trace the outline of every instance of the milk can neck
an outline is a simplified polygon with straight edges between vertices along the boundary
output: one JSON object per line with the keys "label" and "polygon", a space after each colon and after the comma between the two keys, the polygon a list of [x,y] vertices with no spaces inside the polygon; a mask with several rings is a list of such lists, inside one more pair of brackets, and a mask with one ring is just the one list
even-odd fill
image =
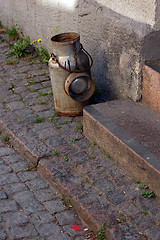
{"label": "milk can neck", "polygon": [[80,50],[81,46],[80,42],[80,38],[79,34],[75,33],[63,33],[52,37],[51,39],[53,47],[53,53],[57,56],[69,56],[74,54]]}

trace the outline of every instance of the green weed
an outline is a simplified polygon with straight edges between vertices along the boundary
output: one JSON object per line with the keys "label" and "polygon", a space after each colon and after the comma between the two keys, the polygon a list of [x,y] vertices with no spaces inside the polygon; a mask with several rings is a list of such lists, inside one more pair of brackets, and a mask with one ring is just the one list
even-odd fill
{"label": "green weed", "polygon": [[97,145],[95,141],[93,141],[92,143],[91,141],[91,146],[93,146]]}
{"label": "green weed", "polygon": [[41,105],[46,103],[46,101],[44,100],[40,100],[42,101],[39,101],[40,106]]}
{"label": "green weed", "polygon": [[143,184],[138,188],[141,189],[147,189],[149,187],[147,185]]}
{"label": "green weed", "polygon": [[5,63],[5,65],[14,65],[18,64],[18,61],[16,60],[7,60]]}
{"label": "green weed", "polygon": [[65,199],[64,195],[63,194],[62,199],[63,201],[65,206],[67,209],[72,208],[72,205],[70,199]]}
{"label": "green weed", "polygon": [[75,128],[75,131],[82,131],[83,130],[83,126],[82,125],[78,125],[78,123]]}
{"label": "green weed", "polygon": [[71,144],[76,143],[74,142],[81,140],[78,138],[73,138],[73,140],[72,138],[70,142],[73,143]]}
{"label": "green weed", "polygon": [[17,40],[19,37],[19,33],[15,26],[11,27],[13,28],[7,29],[7,33],[9,37],[9,40]]}
{"label": "green weed", "polygon": [[67,154],[66,156],[65,154],[64,159],[65,162],[69,160],[69,158]]}
{"label": "green weed", "polygon": [[10,137],[8,136],[4,136],[2,140],[4,141],[2,142],[9,143],[10,141]]}
{"label": "green weed", "polygon": [[98,229],[98,232],[97,239],[101,240],[105,240],[106,238],[106,228],[110,225],[108,224],[103,224],[101,228]]}
{"label": "green weed", "polygon": [[26,38],[22,38],[18,40],[18,41],[14,43],[11,50],[6,53],[6,55],[11,56],[13,56],[17,58],[23,57],[27,57],[32,51],[33,53],[33,47],[31,43],[30,44],[30,40],[29,36]]}
{"label": "green weed", "polygon": [[48,63],[49,59],[50,59],[50,55],[47,50],[43,47],[41,46],[39,50],[39,53],[42,58],[42,60],[44,63]]}
{"label": "green weed", "polygon": [[151,190],[152,191],[147,191],[141,194],[141,196],[148,198],[155,198],[156,197],[155,193]]}
{"label": "green weed", "polygon": [[142,211],[143,214],[146,215],[150,212],[148,210],[146,211]]}
{"label": "green weed", "polygon": [[35,122],[37,123],[41,123],[45,121],[45,118],[43,117],[38,117]]}
{"label": "green weed", "polygon": [[113,156],[112,158],[108,153],[105,153],[105,157],[106,157],[111,160],[113,160]]}
{"label": "green weed", "polygon": [[52,95],[54,93],[50,92],[40,92],[38,93],[42,96]]}
{"label": "green weed", "polygon": [[52,154],[55,156],[59,156],[60,154],[60,152],[58,151],[56,151]]}

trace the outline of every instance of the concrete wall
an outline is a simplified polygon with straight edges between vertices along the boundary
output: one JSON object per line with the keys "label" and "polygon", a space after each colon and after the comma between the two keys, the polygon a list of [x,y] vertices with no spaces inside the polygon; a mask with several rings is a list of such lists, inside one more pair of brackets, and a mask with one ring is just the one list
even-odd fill
{"label": "concrete wall", "polygon": [[80,33],[81,38],[81,42],[86,49],[92,55],[94,62],[92,69],[92,75],[101,94],[101,99],[131,98],[136,101],[141,97],[142,76],[141,71],[144,60],[157,59],[160,57],[160,32],[160,0],[82,0],[0,0],[0,19],[4,25],[10,26],[16,24],[23,29],[26,36],[29,35],[32,40],[41,38],[46,48],[51,52],[50,38],[54,35],[63,32],[74,31]]}

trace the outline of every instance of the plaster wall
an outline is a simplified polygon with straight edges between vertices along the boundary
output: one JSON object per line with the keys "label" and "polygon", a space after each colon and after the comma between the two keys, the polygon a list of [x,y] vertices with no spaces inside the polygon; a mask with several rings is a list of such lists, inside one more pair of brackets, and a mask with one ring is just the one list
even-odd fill
{"label": "plaster wall", "polygon": [[160,56],[160,36],[159,32],[160,28],[160,0],[81,0],[0,0],[0,19],[5,26],[11,26],[14,24],[23,29],[24,34],[30,36],[31,40],[35,40],[41,38],[44,45],[51,54],[52,50],[50,39],[53,35],[64,32],[74,31],[80,33],[81,38],[81,42],[86,50],[92,55],[94,62],[92,69],[92,75],[101,94],[101,99],[131,98],[135,101],[141,98],[141,72],[143,63],[145,59],[158,59]]}

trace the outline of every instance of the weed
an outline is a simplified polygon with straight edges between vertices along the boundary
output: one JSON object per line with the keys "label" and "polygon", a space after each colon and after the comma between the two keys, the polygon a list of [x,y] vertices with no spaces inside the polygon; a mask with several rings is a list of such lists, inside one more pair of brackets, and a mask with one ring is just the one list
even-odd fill
{"label": "weed", "polygon": [[143,184],[138,188],[141,189],[147,189],[149,187],[147,185]]}
{"label": "weed", "polygon": [[88,178],[84,178],[86,179],[83,179],[83,183],[90,183],[89,179]]}
{"label": "weed", "polygon": [[55,112],[54,115],[54,117],[56,117],[60,116],[60,114]]}
{"label": "weed", "polygon": [[55,156],[59,156],[60,155],[59,151],[56,151],[52,154]]}
{"label": "weed", "polygon": [[77,138],[73,138],[72,140],[71,138],[71,142],[72,144],[75,143],[75,142],[81,140]]}
{"label": "weed", "polygon": [[10,141],[10,137],[8,136],[4,136],[2,140],[4,141],[2,142],[9,143]]}
{"label": "weed", "polygon": [[72,208],[72,203],[71,205],[70,199],[65,199],[64,195],[63,194],[62,199],[63,201],[66,209]]}
{"label": "weed", "polygon": [[36,84],[36,81],[34,80],[30,80],[28,83],[31,85]]}
{"label": "weed", "polygon": [[78,123],[75,128],[75,131],[82,131],[83,130],[83,126],[82,125],[78,125]]}
{"label": "weed", "polygon": [[3,26],[1,20],[0,23],[0,28],[4,27]]}
{"label": "weed", "polygon": [[106,238],[106,231],[105,233],[107,226],[108,228],[109,224],[103,224],[101,228],[98,229],[98,232],[97,239],[101,240],[105,240]]}
{"label": "weed", "polygon": [[45,48],[41,46],[39,52],[40,56],[42,57],[42,61],[45,63],[49,63],[48,62],[50,58],[50,54],[48,52]]}
{"label": "weed", "polygon": [[124,216],[120,216],[122,217],[117,218],[115,222],[112,224],[115,225],[121,223],[126,222],[126,217]]}
{"label": "weed", "polygon": [[45,121],[45,118],[40,116],[41,117],[39,117],[34,121],[37,123],[41,123]]}
{"label": "weed", "polygon": [[67,121],[62,121],[64,122],[60,122],[59,125],[67,124]]}
{"label": "weed", "polygon": [[146,215],[150,212],[148,210],[146,211],[142,211],[143,214]]}
{"label": "weed", "polygon": [[113,156],[112,158],[108,153],[105,153],[105,157],[106,157],[111,160],[113,160]]}
{"label": "weed", "polygon": [[41,55],[42,60],[43,61],[41,62],[48,63],[49,59],[50,59],[50,55],[47,50],[47,48],[46,50],[41,42],[43,41],[40,39],[33,41],[34,45],[36,43],[41,44],[40,48],[37,44],[37,48],[38,48],[40,49],[36,51],[39,52],[40,57]]}
{"label": "weed", "polygon": [[46,103],[46,101],[44,100],[40,100],[42,101],[39,101],[40,106],[41,105]]}
{"label": "weed", "polygon": [[92,186],[95,186],[96,184],[96,182],[92,182]]}
{"label": "weed", "polygon": [[137,183],[135,184],[140,184],[142,182],[139,180],[133,179],[133,182]]}
{"label": "weed", "polygon": [[11,29],[7,29],[7,33],[9,37],[9,40],[17,40],[19,37],[19,33],[15,26],[14,25]]}
{"label": "weed", "polygon": [[18,64],[18,61],[16,60],[7,60],[5,63],[5,65],[14,65]]}
{"label": "weed", "polygon": [[65,155],[64,157],[64,161],[68,161],[69,159],[68,155]]}
{"label": "weed", "polygon": [[11,83],[11,87],[7,90],[12,90],[17,86],[15,84]]}
{"label": "weed", "polygon": [[37,166],[35,164],[31,163],[32,164],[29,164],[28,168],[24,168],[23,171],[27,171],[36,170]]}
{"label": "weed", "polygon": [[95,141],[93,141],[92,143],[91,141],[91,146],[93,146],[97,145]]}
{"label": "weed", "polygon": [[6,101],[4,100],[3,99],[2,104],[6,104]]}
{"label": "weed", "polygon": [[151,190],[152,191],[147,191],[141,194],[141,196],[148,198],[150,198],[154,197],[152,198],[156,197],[155,193]]}
{"label": "weed", "polygon": [[6,55],[11,56],[15,56],[17,58],[21,57],[25,57],[29,55],[32,51],[33,53],[33,46],[31,45],[29,36],[26,38],[24,38],[24,37],[20,39],[16,42],[13,45],[12,49],[6,53]]}
{"label": "weed", "polygon": [[42,96],[52,95],[54,93],[50,92],[40,92],[38,93]]}

